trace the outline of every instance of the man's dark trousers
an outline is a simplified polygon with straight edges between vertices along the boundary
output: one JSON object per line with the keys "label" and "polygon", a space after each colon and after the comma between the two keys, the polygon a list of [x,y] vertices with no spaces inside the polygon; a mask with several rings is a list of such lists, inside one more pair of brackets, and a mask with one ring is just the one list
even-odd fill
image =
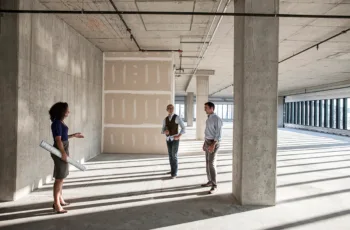
{"label": "man's dark trousers", "polygon": [[174,141],[168,140],[170,141],[167,141],[168,152],[169,156],[169,160],[171,168],[171,176],[177,176],[178,168],[178,161],[177,156],[179,144],[179,140],[172,140]]}

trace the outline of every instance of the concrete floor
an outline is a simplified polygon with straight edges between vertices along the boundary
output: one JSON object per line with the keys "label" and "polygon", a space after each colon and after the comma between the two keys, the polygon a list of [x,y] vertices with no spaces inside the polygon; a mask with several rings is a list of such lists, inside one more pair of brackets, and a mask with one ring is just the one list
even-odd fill
{"label": "concrete floor", "polygon": [[18,229],[37,230],[70,229],[74,230],[87,229],[95,230],[104,229],[141,229],[233,229],[241,230],[314,229],[350,229],[350,138],[286,129],[279,130],[278,155],[278,205],[273,207],[243,207],[235,205],[231,195],[231,165],[232,131],[231,124],[225,124],[223,142],[218,163],[219,167],[219,192],[215,195],[207,195],[207,190],[197,186],[206,181],[203,153],[199,152],[202,143],[194,140],[194,129],[189,129],[181,144],[180,153],[179,178],[170,181],[165,174],[169,169],[167,157],[158,155],[143,155],[103,154],[88,162],[86,172],[73,171],[65,183],[64,192],[66,199],[72,203],[68,214],[56,215],[52,213],[52,184],[46,185],[24,198],[15,202],[0,203],[0,229]]}

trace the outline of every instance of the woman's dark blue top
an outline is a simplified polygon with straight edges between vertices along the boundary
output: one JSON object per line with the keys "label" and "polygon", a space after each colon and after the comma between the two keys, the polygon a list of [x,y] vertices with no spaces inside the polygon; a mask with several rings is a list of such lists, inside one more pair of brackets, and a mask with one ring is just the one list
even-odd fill
{"label": "woman's dark blue top", "polygon": [[59,120],[54,120],[51,125],[51,128],[54,140],[55,140],[55,137],[60,136],[62,141],[67,141],[68,139],[68,127]]}

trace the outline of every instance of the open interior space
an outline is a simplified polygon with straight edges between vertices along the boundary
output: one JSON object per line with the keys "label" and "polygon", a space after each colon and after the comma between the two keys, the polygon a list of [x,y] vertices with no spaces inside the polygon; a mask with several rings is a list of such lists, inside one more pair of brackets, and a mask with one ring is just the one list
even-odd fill
{"label": "open interior space", "polygon": [[350,224],[350,206],[348,201],[350,197],[350,166],[350,138],[290,129],[279,129],[277,164],[277,205],[272,207],[266,206],[242,206],[232,199],[232,141],[232,123],[226,123],[223,131],[224,137],[218,159],[218,194],[208,196],[207,189],[199,187],[206,179],[204,154],[198,150],[202,143],[194,140],[195,134],[194,129],[189,129],[187,137],[180,143],[179,158],[179,174],[175,180],[169,179],[166,173],[169,169],[168,158],[160,155],[128,154],[102,154],[86,162],[87,172],[73,171],[65,183],[64,194],[72,203],[66,216],[52,214],[52,183],[47,184],[19,201],[0,204],[1,209],[0,220],[1,229],[143,229],[246,229],[252,230],[303,229],[347,229]]}
{"label": "open interior space", "polygon": [[349,182],[350,163],[350,2],[346,0],[100,0],[0,0],[0,229],[70,229],[74,230],[141,229],[224,229],[271,230],[294,229],[350,229]]}

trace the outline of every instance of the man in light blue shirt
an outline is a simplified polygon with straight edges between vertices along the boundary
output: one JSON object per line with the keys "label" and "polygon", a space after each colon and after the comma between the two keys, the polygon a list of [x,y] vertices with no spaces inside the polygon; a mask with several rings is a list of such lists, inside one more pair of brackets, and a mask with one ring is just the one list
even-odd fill
{"label": "man in light blue shirt", "polygon": [[205,105],[205,110],[208,116],[206,123],[205,136],[205,140],[203,146],[203,150],[206,154],[206,169],[208,181],[206,184],[200,185],[203,187],[211,187],[211,190],[209,192],[211,195],[217,191],[217,183],[216,179],[217,171],[216,167],[217,163],[217,153],[219,149],[220,145],[222,130],[223,123],[220,117],[214,113],[215,105],[211,102],[206,102]]}
{"label": "man in light blue shirt", "polygon": [[[171,178],[175,179],[177,177],[178,167],[178,161],[177,156],[178,152],[179,142],[181,135],[185,133],[185,126],[182,120],[178,115],[174,114],[174,107],[171,103],[167,107],[168,116],[163,120],[163,124],[161,133],[166,135],[166,139],[169,157],[170,164],[171,168],[171,172],[168,174],[171,174]],[[181,130],[179,133],[178,128],[179,124],[181,128]]]}

